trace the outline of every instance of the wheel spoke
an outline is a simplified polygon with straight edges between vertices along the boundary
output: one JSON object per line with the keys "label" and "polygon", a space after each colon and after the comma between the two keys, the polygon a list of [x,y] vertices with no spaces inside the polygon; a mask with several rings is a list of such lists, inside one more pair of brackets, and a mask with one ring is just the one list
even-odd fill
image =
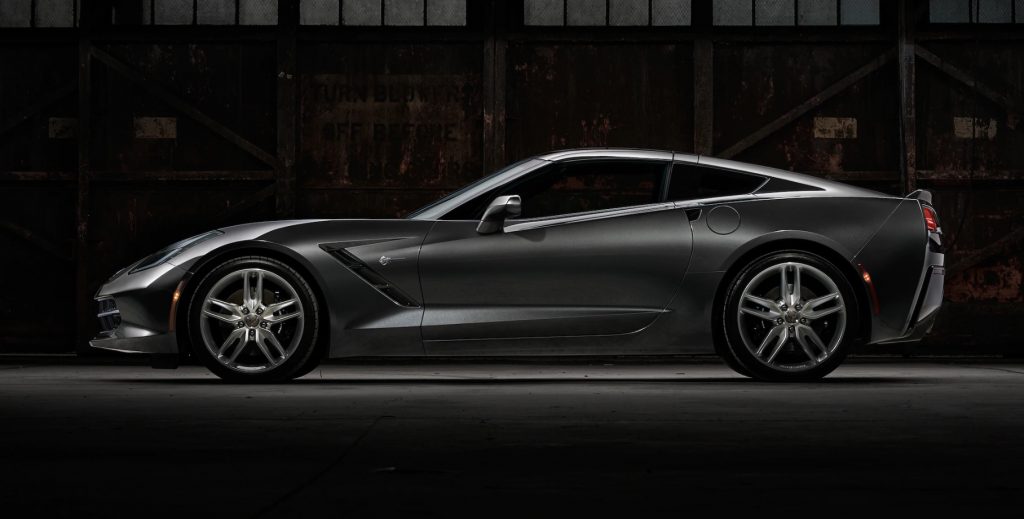
{"label": "wheel spoke", "polygon": [[796,335],[796,339],[801,348],[813,364],[817,364],[819,362],[819,358],[817,354],[813,351],[807,340],[805,331],[802,329],[797,331]]}
{"label": "wheel spoke", "polygon": [[773,341],[777,340],[778,336],[785,330],[785,325],[779,325],[772,328],[761,342],[755,353],[756,356],[760,357],[764,351]]}
{"label": "wheel spoke", "polygon": [[265,306],[265,314],[272,314],[296,303],[296,299],[291,299],[270,304]]}
{"label": "wheel spoke", "polygon": [[840,294],[836,293],[830,293],[823,296],[818,297],[810,300],[805,303],[805,307],[813,309],[820,305],[840,298]]}
{"label": "wheel spoke", "polygon": [[233,324],[241,320],[242,318],[238,316],[234,315],[228,315],[222,314],[208,310],[203,310],[202,313],[207,316],[221,321],[227,323]]}
{"label": "wheel spoke", "polygon": [[272,315],[266,316],[263,320],[267,322],[276,324],[285,321],[298,317],[299,317],[303,314],[298,311],[292,313],[283,315]]}
{"label": "wheel spoke", "polygon": [[263,292],[263,284],[264,276],[263,271],[256,271],[256,283],[255,292],[253,296],[253,303],[254,307],[260,306],[262,302]]}
{"label": "wheel spoke", "polygon": [[794,276],[792,294],[790,304],[796,304],[801,298],[801,266],[798,264],[794,264]]}
{"label": "wheel spoke", "polygon": [[764,320],[770,321],[774,323],[779,314],[772,312],[767,312],[751,308],[741,307],[739,311],[743,313],[757,317]]}
{"label": "wheel spoke", "polygon": [[277,364],[277,360],[269,350],[266,344],[262,333],[257,331],[255,343],[257,347],[264,355],[272,366]]}
{"label": "wheel spoke", "polygon": [[274,334],[268,330],[262,330],[260,333],[264,340],[276,349],[280,357],[283,358],[286,356],[285,350]]}
{"label": "wheel spoke", "polygon": [[251,271],[242,271],[243,285],[242,294],[243,302],[243,306],[251,310],[252,306],[251,294],[250,279]]}
{"label": "wheel spoke", "polygon": [[774,360],[784,345],[787,341],[789,337],[789,333],[787,328],[783,328],[780,333],[777,340],[776,344],[768,357],[765,362],[770,365]]}
{"label": "wheel spoke", "polygon": [[249,343],[248,336],[248,332],[243,328],[243,334],[238,344],[232,354],[228,360],[228,364],[233,364],[248,344]]}
{"label": "wheel spoke", "polygon": [[814,320],[824,317],[843,310],[843,306],[840,305],[822,310],[813,310],[804,314],[805,317],[809,319]]}
{"label": "wheel spoke", "polygon": [[802,328],[805,336],[809,342],[824,354],[828,354],[828,349],[815,330],[809,326],[803,326]]}
{"label": "wheel spoke", "polygon": [[786,296],[789,294],[788,281],[788,267],[786,264],[782,264],[780,271],[780,299],[785,303],[790,303],[789,298]]}
{"label": "wheel spoke", "polygon": [[745,294],[744,296],[746,300],[754,303],[769,309],[772,313],[778,313],[778,307],[777,302],[770,299],[760,297],[749,294]]}
{"label": "wheel spoke", "polygon": [[222,357],[228,348],[233,344],[243,337],[246,332],[247,331],[243,328],[232,331],[221,345],[217,353],[217,357]]}
{"label": "wheel spoke", "polygon": [[229,311],[233,315],[239,315],[239,310],[237,305],[219,299],[213,298],[208,298],[207,301],[209,304],[217,306]]}

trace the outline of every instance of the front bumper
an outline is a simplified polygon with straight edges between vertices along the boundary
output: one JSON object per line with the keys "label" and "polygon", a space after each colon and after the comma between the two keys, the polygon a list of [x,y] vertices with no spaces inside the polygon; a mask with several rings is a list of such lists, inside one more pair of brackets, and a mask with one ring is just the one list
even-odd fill
{"label": "front bumper", "polygon": [[101,349],[129,353],[166,354],[175,355],[179,353],[175,332],[166,332],[161,334],[135,337],[120,337],[100,336],[88,342],[91,347]]}
{"label": "front bumper", "polygon": [[95,297],[99,307],[98,316],[102,332],[90,342],[90,346],[95,348],[123,352],[162,355],[177,355],[179,350],[175,329],[176,298],[175,294],[186,277],[188,271],[173,265],[166,264],[132,274],[122,274],[112,279],[100,288]]}

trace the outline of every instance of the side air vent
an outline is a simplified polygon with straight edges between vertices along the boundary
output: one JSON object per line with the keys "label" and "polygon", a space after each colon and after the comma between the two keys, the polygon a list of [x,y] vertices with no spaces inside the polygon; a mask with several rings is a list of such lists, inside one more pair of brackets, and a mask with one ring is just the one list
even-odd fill
{"label": "side air vent", "polygon": [[365,282],[397,305],[405,307],[416,308],[420,306],[418,302],[393,285],[389,281],[346,250],[339,248],[332,248],[321,244],[321,248],[336,258],[346,267]]}
{"label": "side air vent", "polygon": [[108,336],[113,335],[121,323],[121,315],[113,298],[105,298],[97,300],[97,317],[100,323],[100,329],[102,334]]}

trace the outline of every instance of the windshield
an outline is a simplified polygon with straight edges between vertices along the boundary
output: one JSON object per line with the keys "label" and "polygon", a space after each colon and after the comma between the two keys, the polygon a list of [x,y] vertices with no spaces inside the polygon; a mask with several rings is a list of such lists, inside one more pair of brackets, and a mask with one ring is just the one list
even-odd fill
{"label": "windshield", "polygon": [[406,218],[411,219],[437,219],[461,204],[461,196],[490,189],[505,175],[513,171],[521,171],[532,168],[537,163],[544,162],[542,159],[528,158],[507,166],[459,189],[433,202],[410,213]]}

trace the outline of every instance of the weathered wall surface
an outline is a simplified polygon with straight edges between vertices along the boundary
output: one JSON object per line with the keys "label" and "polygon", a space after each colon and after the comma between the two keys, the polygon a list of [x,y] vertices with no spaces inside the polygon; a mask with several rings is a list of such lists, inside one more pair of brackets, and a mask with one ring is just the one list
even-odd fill
{"label": "weathered wall surface", "polygon": [[110,273],[164,244],[221,225],[281,217],[397,217],[510,161],[555,148],[586,146],[635,146],[702,152],[814,174],[899,194],[917,186],[934,190],[949,249],[948,301],[937,332],[916,351],[1024,352],[1013,326],[1024,314],[1024,120],[1024,44],[1018,32],[974,26],[931,26],[919,2],[883,2],[881,25],[832,29],[712,27],[708,2],[694,2],[692,27],[522,27],[521,1],[470,1],[467,27],[367,28],[299,26],[298,2],[281,1],[274,25],[222,28],[194,26],[138,28],[109,25],[111,0],[84,14],[81,29],[0,29],[0,241],[4,276],[0,277],[0,351],[69,351],[93,330],[91,295]]}

